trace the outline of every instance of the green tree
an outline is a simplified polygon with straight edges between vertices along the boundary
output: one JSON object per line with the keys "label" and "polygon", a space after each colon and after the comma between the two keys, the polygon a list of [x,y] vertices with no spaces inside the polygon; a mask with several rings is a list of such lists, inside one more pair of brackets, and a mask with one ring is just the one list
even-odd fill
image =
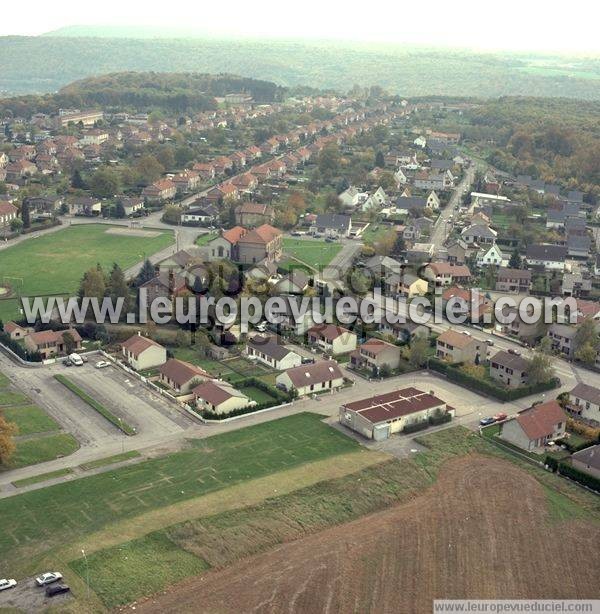
{"label": "green tree", "polygon": [[150,184],[159,179],[165,170],[156,157],[147,154],[139,159],[135,167],[141,181],[146,184]]}
{"label": "green tree", "polygon": [[383,152],[380,150],[378,150],[375,157],[375,166],[383,169],[385,166],[385,158]]}
{"label": "green tree", "polygon": [[109,276],[108,283],[107,292],[115,305],[120,296],[124,298],[123,307],[123,314],[128,310],[130,302],[129,286],[128,285],[124,273],[118,264],[114,263]]}
{"label": "green tree", "polygon": [[427,357],[427,353],[429,346],[429,341],[425,335],[418,335],[411,341],[408,353],[408,358],[411,365],[415,367],[420,367],[425,364]]}
{"label": "green tree", "polygon": [[125,218],[126,216],[126,212],[123,204],[121,200],[116,201],[115,210],[115,217],[119,219]]}
{"label": "green tree", "polygon": [[71,181],[71,187],[74,189],[87,189],[87,185],[83,179],[81,173],[79,169],[75,169],[72,174]]}
{"label": "green tree", "polygon": [[175,205],[170,205],[165,208],[162,218],[162,221],[171,224],[179,224],[181,217],[181,208]]}
{"label": "green tree", "polygon": [[597,349],[592,342],[587,342],[577,349],[574,354],[575,358],[583,363],[588,366],[594,365],[596,360],[597,354]]}
{"label": "green tree", "polygon": [[23,222],[23,227],[28,229],[31,225],[30,212],[29,203],[26,197],[23,201],[21,207],[21,218]]}
{"label": "green tree", "polygon": [[18,218],[13,218],[10,223],[10,227],[11,231],[16,232],[18,232],[17,233],[21,231],[23,227],[23,223],[22,219]]}
{"label": "green tree", "polygon": [[581,324],[577,328],[577,330],[573,340],[573,348],[575,352],[581,349],[584,345],[589,344],[595,349],[597,349],[599,345],[599,340],[596,322],[591,318],[585,318]]}
{"label": "green tree", "polygon": [[107,167],[96,170],[90,180],[89,187],[94,196],[101,198],[108,198],[113,196],[120,191],[120,175],[113,170]]}
{"label": "green tree", "polygon": [[77,346],[75,339],[71,333],[65,332],[63,335],[63,339],[65,347],[66,354],[71,354],[75,350]]}
{"label": "green tree", "polygon": [[80,298],[86,297],[101,299],[106,295],[106,281],[104,273],[101,267],[97,266],[86,271],[80,283],[79,294]]}
{"label": "green tree", "polygon": [[509,260],[508,265],[509,268],[516,269],[520,269],[522,264],[522,261],[518,250],[516,248],[512,253]]}
{"label": "green tree", "polygon": [[534,352],[531,358],[527,369],[529,384],[534,386],[549,381],[554,375],[554,369],[552,359],[548,351],[547,344],[541,342]]}
{"label": "green tree", "polygon": [[156,274],[155,268],[149,259],[146,259],[143,264],[141,269],[135,279],[135,285],[139,287],[140,286],[154,278]]}

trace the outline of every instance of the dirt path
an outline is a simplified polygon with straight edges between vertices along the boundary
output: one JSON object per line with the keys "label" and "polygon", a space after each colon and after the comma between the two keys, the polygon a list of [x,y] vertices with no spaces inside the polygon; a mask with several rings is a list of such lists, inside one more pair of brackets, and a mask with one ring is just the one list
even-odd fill
{"label": "dirt path", "polygon": [[470,455],[448,463],[435,486],[413,501],[277,548],[224,569],[215,571],[179,584],[164,594],[136,606],[136,611],[145,613],[184,612],[225,613],[242,612],[251,613],[390,612],[431,612],[433,598],[598,598],[600,524],[579,521],[555,522],[549,516],[545,491],[533,477],[506,461]]}

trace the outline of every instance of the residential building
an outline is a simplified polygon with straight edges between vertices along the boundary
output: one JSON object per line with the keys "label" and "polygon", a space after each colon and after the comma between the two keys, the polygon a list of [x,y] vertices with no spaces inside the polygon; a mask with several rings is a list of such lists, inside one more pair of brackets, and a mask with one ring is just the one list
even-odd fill
{"label": "residential building", "polygon": [[252,202],[246,202],[235,208],[235,216],[236,224],[244,227],[251,228],[272,223],[275,216],[273,208],[271,206],[264,204]]}
{"label": "residential building", "polygon": [[58,331],[48,330],[29,333],[24,339],[25,346],[30,350],[39,352],[45,360],[58,355],[63,355],[72,351],[81,349],[81,338],[77,330],[72,329]]}
{"label": "residential building", "polygon": [[567,407],[570,411],[587,420],[591,420],[600,424],[600,389],[590,385],[580,382],[569,392],[569,398]]}
{"label": "residential building", "polygon": [[497,266],[498,267],[507,264],[508,260],[497,245],[492,245],[489,249],[485,248],[478,253],[476,262],[479,267]]}
{"label": "residential building", "polygon": [[217,259],[222,259],[235,260],[237,257],[237,244],[240,238],[247,232],[246,229],[240,226],[236,226],[226,231],[221,230],[221,234],[207,244],[208,257],[212,260]]}
{"label": "residential building", "polygon": [[497,237],[497,232],[488,226],[481,224],[472,225],[462,230],[461,237],[468,245],[476,244],[482,246],[495,244]]}
{"label": "residential building", "polygon": [[377,375],[383,367],[392,370],[399,368],[401,360],[401,349],[397,346],[376,338],[370,338],[362,344],[350,354],[350,364],[352,368],[359,370],[368,370]]}
{"label": "residential building", "polygon": [[189,394],[196,385],[212,378],[208,373],[199,367],[190,363],[178,359],[172,358],[159,367],[159,382],[180,394]]}
{"label": "residential building", "polygon": [[345,328],[331,324],[320,324],[309,329],[307,335],[308,343],[312,346],[324,352],[333,356],[350,352],[356,349],[357,343],[357,335]]}
{"label": "residential building", "polygon": [[571,466],[600,480],[600,444],[597,445],[586,448],[575,453],[571,457]]}
{"label": "residential building", "polygon": [[144,209],[144,202],[143,198],[139,197],[130,197],[124,196],[119,198],[126,216],[129,217],[135,213]]}
{"label": "residential building", "polygon": [[438,336],[436,343],[436,356],[440,359],[453,363],[473,363],[477,364],[486,357],[486,347],[484,342],[474,337],[467,333],[458,332],[449,328]]}
{"label": "residential building", "polygon": [[548,443],[565,436],[567,416],[556,399],[530,407],[521,411],[516,416],[501,423],[499,437],[529,452],[533,452],[542,448]]}
{"label": "residential building", "polygon": [[19,325],[12,321],[7,321],[9,322],[4,323],[3,328],[4,333],[8,334],[11,340],[17,340],[24,339],[31,331],[31,329]]}
{"label": "residential building", "polygon": [[349,216],[338,214],[319,214],[310,229],[312,234],[323,234],[332,237],[348,237],[352,229],[352,224],[351,217]]}
{"label": "residential building", "polygon": [[344,383],[344,376],[337,362],[329,360],[302,365],[288,369],[277,376],[276,383],[278,387],[282,387],[289,391],[295,390],[300,397],[325,391],[333,391],[339,389]]}
{"label": "residential building", "polygon": [[101,214],[102,208],[101,200],[87,196],[72,197],[68,202],[69,212],[72,215],[97,216]]}
{"label": "residential building", "polygon": [[137,371],[141,371],[153,368],[164,364],[167,360],[167,353],[164,347],[153,340],[138,333],[121,344],[122,354],[128,364]]}
{"label": "residential building", "polygon": [[142,191],[142,197],[148,200],[148,202],[155,203],[163,202],[174,198],[177,193],[177,186],[169,179],[161,179],[144,188]]}
{"label": "residential building", "polygon": [[242,264],[256,264],[264,260],[271,261],[276,261],[280,259],[282,254],[282,241],[283,233],[278,229],[268,224],[263,224],[257,228],[246,232],[237,240],[237,257],[234,259]]}
{"label": "residential building", "polygon": [[436,287],[445,287],[451,285],[468,285],[471,280],[471,274],[470,270],[467,266],[455,264],[447,262],[436,262],[428,264],[425,268],[423,273],[425,278],[429,281]]}
{"label": "residential building", "polygon": [[379,326],[379,332],[384,335],[391,337],[397,342],[405,344],[409,343],[418,336],[429,337],[430,329],[424,324],[418,324],[410,321],[404,322],[406,323],[389,321],[387,318],[383,318]]}
{"label": "residential building", "polygon": [[494,379],[502,383],[511,388],[517,388],[528,384],[528,375],[529,361],[522,357],[505,351],[499,351],[490,359],[490,376]]}
{"label": "residential building", "polygon": [[500,267],[497,273],[495,289],[500,292],[511,293],[521,293],[528,294],[531,289],[531,280],[532,278],[531,271],[504,267]]}
{"label": "residential building", "polygon": [[249,358],[253,358],[266,365],[274,369],[279,371],[295,367],[300,365],[302,361],[301,356],[279,343],[276,337],[268,335],[254,335],[248,342],[246,348],[246,353]]}
{"label": "residential building", "polygon": [[202,411],[207,411],[214,414],[223,415],[229,414],[237,410],[256,405],[256,401],[252,400],[246,395],[232,386],[230,383],[219,380],[209,380],[199,384],[192,389],[195,404],[198,410]]}
{"label": "residential building", "polygon": [[432,390],[428,393],[415,388],[411,387],[352,402],[346,403],[340,407],[339,414],[340,424],[344,425],[367,438],[377,440],[387,439],[391,434],[402,432],[407,426],[427,422],[430,418],[441,416],[447,413],[454,416],[454,409],[436,396]]}
{"label": "residential building", "polygon": [[539,244],[531,244],[527,249],[525,259],[529,266],[540,267],[546,270],[555,271],[563,271],[565,268],[565,259],[567,255],[567,247],[563,245]]}
{"label": "residential building", "polygon": [[12,221],[17,218],[18,210],[14,205],[8,202],[4,201],[0,201],[0,228],[9,227]]}
{"label": "residential building", "polygon": [[550,326],[546,335],[551,339],[552,345],[552,349],[561,353],[570,359],[574,357],[574,339],[576,335],[577,329],[574,327],[563,324],[555,323]]}

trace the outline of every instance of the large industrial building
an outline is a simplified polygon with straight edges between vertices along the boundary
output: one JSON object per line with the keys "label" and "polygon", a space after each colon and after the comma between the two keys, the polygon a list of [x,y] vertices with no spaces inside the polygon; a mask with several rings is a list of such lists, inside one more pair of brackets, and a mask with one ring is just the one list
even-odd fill
{"label": "large industrial building", "polygon": [[340,407],[339,416],[340,423],[368,438],[376,440],[387,439],[391,434],[403,431],[406,426],[421,422],[428,421],[430,417],[448,413],[454,416],[454,409],[435,396],[433,391],[427,393],[412,387],[407,388],[345,404]]}

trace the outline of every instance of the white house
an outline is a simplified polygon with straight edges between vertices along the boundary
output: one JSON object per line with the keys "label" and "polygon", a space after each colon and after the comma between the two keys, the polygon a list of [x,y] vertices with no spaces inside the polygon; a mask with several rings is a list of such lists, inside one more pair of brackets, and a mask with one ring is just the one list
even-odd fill
{"label": "white house", "polygon": [[333,355],[348,353],[356,349],[357,343],[357,338],[356,334],[342,327],[331,324],[325,324],[321,325],[317,325],[309,329],[307,334],[308,342],[311,346],[315,347],[326,353]]}
{"label": "white house", "polygon": [[229,382],[210,380],[202,383],[191,390],[193,394],[196,406],[200,411],[209,411],[216,414],[228,414],[236,410],[256,405],[256,401],[252,400],[242,392],[236,389]]}
{"label": "white house", "polygon": [[481,267],[482,266],[488,266],[492,265],[497,266],[507,266],[508,260],[501,251],[497,245],[493,245],[487,250],[482,250],[477,256],[477,265]]}
{"label": "white house", "polygon": [[246,353],[249,358],[254,359],[276,370],[283,370],[295,367],[300,365],[302,361],[301,356],[282,345],[277,342],[276,338],[268,335],[256,335],[248,341],[246,348]]}
{"label": "white house", "polygon": [[129,365],[134,369],[139,371],[153,368],[161,365],[165,363],[167,359],[166,349],[155,341],[146,337],[137,334],[132,336],[126,341],[122,343],[122,355]]}
{"label": "white house", "polygon": [[600,389],[584,383],[578,383],[569,393],[569,398],[568,407],[571,412],[575,413],[588,420],[593,420],[600,424]]}
{"label": "white house", "polygon": [[321,392],[329,390],[333,391],[341,387],[344,383],[344,376],[337,362],[331,360],[327,361],[319,361],[312,364],[302,365],[288,370],[276,377],[276,384],[286,389],[287,391],[296,390],[299,396]]}

